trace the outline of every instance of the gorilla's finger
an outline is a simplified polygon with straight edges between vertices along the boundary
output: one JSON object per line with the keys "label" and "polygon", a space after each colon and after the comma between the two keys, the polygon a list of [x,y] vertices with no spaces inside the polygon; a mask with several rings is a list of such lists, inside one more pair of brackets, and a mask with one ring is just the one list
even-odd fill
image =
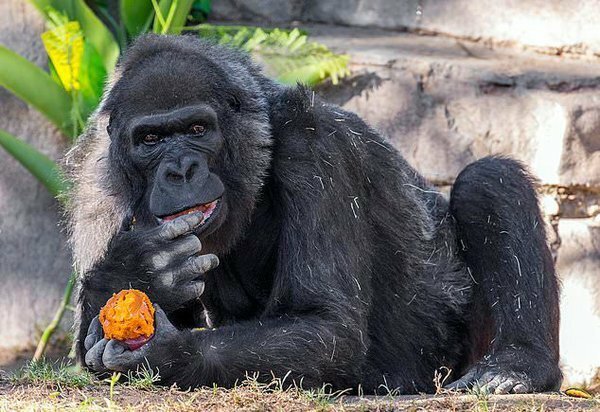
{"label": "gorilla's finger", "polygon": [[163,223],[158,233],[158,237],[163,240],[171,240],[190,232],[202,222],[203,216],[202,212],[195,212],[190,214],[181,216],[174,219],[174,220]]}
{"label": "gorilla's finger", "polygon": [[157,333],[165,334],[177,333],[177,329],[175,327],[168,318],[166,314],[162,308],[158,304],[154,304],[155,310],[155,321]]}
{"label": "gorilla's finger", "polygon": [[217,256],[213,254],[207,254],[189,258],[182,269],[187,272],[201,274],[206,272],[215,268],[220,264],[219,260]]}
{"label": "gorilla's finger", "polygon": [[462,391],[470,389],[473,385],[473,380],[476,374],[474,370],[470,370],[472,371],[467,372],[464,376],[459,379],[444,386],[445,389],[452,390],[457,390]]}
{"label": "gorilla's finger", "polygon": [[483,390],[484,389],[485,390],[489,393],[496,393],[498,386],[499,388],[502,384],[506,383],[506,377],[498,375],[497,375],[491,379],[486,383],[481,384]]}
{"label": "gorilla's finger", "polygon": [[508,394],[514,387],[517,382],[511,379],[508,379],[497,386],[494,391],[495,394]]}
{"label": "gorilla's finger", "polygon": [[521,383],[517,383],[512,389],[512,393],[519,394],[525,393],[529,392],[528,388],[525,384]]}
{"label": "gorilla's finger", "polygon": [[179,255],[183,255],[187,256],[192,255],[201,251],[202,247],[201,242],[197,236],[193,235],[188,235],[179,241],[175,243],[175,246],[173,252]]}
{"label": "gorilla's finger", "polygon": [[136,362],[131,359],[133,352],[128,350],[122,343],[116,340],[110,340],[107,344],[102,357],[102,361],[105,367],[111,370],[121,372],[125,372],[133,367]]}
{"label": "gorilla's finger", "polygon": [[173,270],[173,278],[175,283],[181,283],[194,280],[200,275],[205,273],[210,270],[216,268],[219,264],[219,260],[217,256],[213,254],[209,254],[205,255],[201,255],[191,257],[178,268]]}
{"label": "gorilla's finger", "polygon": [[152,261],[153,269],[158,270],[164,269],[172,263],[175,258],[182,257],[186,257],[194,254],[200,252],[201,248],[201,243],[197,236],[189,235],[179,241],[173,242],[173,246],[167,250],[160,251],[152,257]]}
{"label": "gorilla's finger", "polygon": [[205,283],[202,281],[196,280],[198,281],[193,281],[189,282],[182,287],[178,293],[181,298],[183,302],[188,302],[192,300],[197,299],[201,296],[204,291],[205,287]]}
{"label": "gorilla's finger", "polygon": [[99,317],[97,316],[93,318],[93,319],[88,328],[87,335],[84,342],[84,346],[86,350],[90,349],[99,341],[103,338],[103,332],[102,327],[99,321]]}
{"label": "gorilla's finger", "polygon": [[108,339],[103,339],[97,343],[89,350],[87,352],[85,356],[85,364],[92,370],[98,372],[102,372],[106,370],[106,369],[102,361],[104,350],[108,342]]}

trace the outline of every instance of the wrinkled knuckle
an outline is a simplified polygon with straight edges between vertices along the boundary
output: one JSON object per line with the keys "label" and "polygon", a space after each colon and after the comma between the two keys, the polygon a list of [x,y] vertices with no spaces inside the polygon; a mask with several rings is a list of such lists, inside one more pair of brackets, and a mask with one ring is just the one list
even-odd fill
{"label": "wrinkled knuckle", "polygon": [[169,271],[164,273],[159,276],[159,285],[163,288],[168,289],[172,288],[175,282],[175,277],[173,271]]}
{"label": "wrinkled knuckle", "polygon": [[170,239],[176,237],[177,229],[174,224],[169,224],[169,226],[163,231],[163,235],[162,238],[165,239]]}
{"label": "wrinkled knuckle", "polygon": [[177,222],[169,221],[171,222],[164,223],[159,232],[159,238],[165,240],[165,239],[169,239],[173,237],[177,229]]}
{"label": "wrinkled knuckle", "polygon": [[164,252],[160,252],[156,254],[154,254],[151,258],[151,264],[153,268],[153,269],[158,270],[163,269],[168,266],[168,265],[170,261],[170,257],[169,253]]}

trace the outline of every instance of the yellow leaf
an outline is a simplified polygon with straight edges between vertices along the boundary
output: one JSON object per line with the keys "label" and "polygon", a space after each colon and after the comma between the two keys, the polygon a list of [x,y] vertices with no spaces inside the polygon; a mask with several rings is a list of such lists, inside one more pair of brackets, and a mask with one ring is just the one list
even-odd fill
{"label": "yellow leaf", "polygon": [[569,388],[565,390],[565,394],[572,397],[591,399],[592,395],[585,390],[580,388]]}
{"label": "yellow leaf", "polygon": [[66,91],[80,90],[79,77],[84,48],[84,42],[83,35],[79,22],[73,21],[44,32],[41,36],[45,48],[51,61]]}

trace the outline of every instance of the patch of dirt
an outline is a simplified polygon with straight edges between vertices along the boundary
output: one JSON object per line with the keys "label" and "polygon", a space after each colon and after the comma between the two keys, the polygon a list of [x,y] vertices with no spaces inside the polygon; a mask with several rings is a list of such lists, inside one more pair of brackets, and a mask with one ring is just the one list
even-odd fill
{"label": "patch of dirt", "polygon": [[515,411],[600,411],[600,399],[577,399],[558,394],[513,395],[493,396],[458,395],[377,397],[344,397],[334,400],[301,391],[292,390],[284,391],[276,390],[267,392],[257,387],[241,387],[229,390],[205,388],[194,391],[183,392],[173,388],[157,388],[149,390],[136,389],[120,384],[115,386],[112,395],[108,384],[99,384],[84,388],[63,388],[51,385],[13,384],[6,380],[0,382],[0,411],[36,410],[45,411],[88,411],[200,411],[263,411],[282,410],[287,412],[311,410],[324,411],[391,411],[398,410],[421,411],[488,411],[492,410]]}

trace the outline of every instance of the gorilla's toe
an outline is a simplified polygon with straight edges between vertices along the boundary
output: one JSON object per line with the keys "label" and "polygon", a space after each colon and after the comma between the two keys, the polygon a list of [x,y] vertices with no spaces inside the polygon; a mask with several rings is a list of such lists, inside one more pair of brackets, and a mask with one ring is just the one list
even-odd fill
{"label": "gorilla's toe", "polygon": [[533,388],[528,377],[524,374],[500,368],[489,370],[473,368],[459,379],[445,386],[445,389],[464,391],[473,389],[480,390],[490,393],[496,394],[525,393],[532,392]]}

